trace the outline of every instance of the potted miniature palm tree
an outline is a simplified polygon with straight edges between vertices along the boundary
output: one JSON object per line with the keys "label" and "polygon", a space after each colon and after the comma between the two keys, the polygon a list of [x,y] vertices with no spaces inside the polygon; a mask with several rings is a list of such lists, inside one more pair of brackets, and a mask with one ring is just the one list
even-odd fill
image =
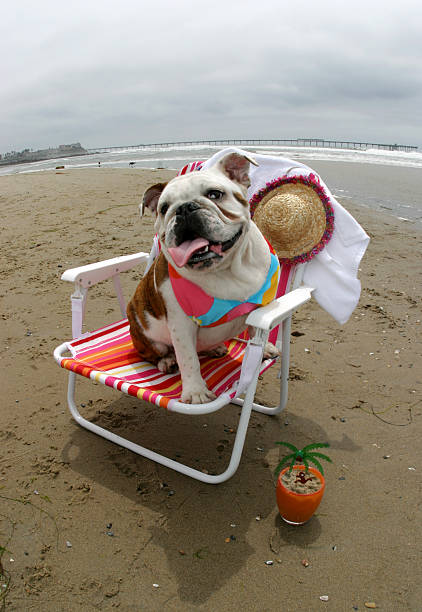
{"label": "potted miniature palm tree", "polygon": [[[282,518],[289,524],[298,525],[305,523],[310,519],[319,505],[325,490],[325,481],[323,468],[320,459],[332,462],[329,456],[317,451],[316,449],[328,447],[329,443],[319,443],[311,444],[299,449],[292,444],[285,442],[276,442],[286,447],[292,452],[281,460],[275,471],[277,477],[276,494],[279,511]],[[311,463],[315,464],[316,468],[309,465]]]}

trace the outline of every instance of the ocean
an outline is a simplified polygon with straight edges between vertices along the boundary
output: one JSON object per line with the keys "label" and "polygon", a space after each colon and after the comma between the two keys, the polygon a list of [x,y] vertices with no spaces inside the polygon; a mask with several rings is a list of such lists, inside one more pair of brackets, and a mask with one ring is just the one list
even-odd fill
{"label": "ocean", "polygon": [[[374,210],[379,210],[415,225],[418,229],[422,228],[422,153],[417,151],[407,152],[372,149],[364,151],[358,150],[310,147],[261,145],[242,147],[252,153],[277,155],[301,161],[314,169],[322,178],[335,196],[342,200],[349,199],[356,203]],[[153,148],[136,148],[112,150],[94,154],[0,167],[0,175],[54,170],[58,165],[63,165],[67,168],[93,168],[99,166],[109,168],[162,168],[178,170],[190,161],[208,158],[222,147],[199,145],[182,145],[160,146]]]}

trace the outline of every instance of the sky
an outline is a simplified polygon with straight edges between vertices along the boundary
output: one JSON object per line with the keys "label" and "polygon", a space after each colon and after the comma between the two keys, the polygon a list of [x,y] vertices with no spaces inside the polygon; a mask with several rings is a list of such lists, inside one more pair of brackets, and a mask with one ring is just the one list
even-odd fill
{"label": "sky", "polygon": [[294,3],[283,0],[148,0],[73,0],[69,2],[21,0],[2,4],[0,27],[0,152],[80,142],[87,148],[192,140],[238,138],[314,138],[422,145],[422,9],[419,1],[361,0],[298,0]]}

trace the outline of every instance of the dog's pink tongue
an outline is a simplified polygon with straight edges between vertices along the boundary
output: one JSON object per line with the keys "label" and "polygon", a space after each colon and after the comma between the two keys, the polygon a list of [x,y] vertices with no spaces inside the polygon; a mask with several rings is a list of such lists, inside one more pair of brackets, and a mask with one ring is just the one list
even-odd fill
{"label": "dog's pink tongue", "polygon": [[172,247],[168,248],[169,253],[171,256],[175,264],[179,267],[183,267],[187,262],[194,252],[208,245],[209,241],[201,237],[202,238],[197,238],[191,241],[186,241],[176,247]]}

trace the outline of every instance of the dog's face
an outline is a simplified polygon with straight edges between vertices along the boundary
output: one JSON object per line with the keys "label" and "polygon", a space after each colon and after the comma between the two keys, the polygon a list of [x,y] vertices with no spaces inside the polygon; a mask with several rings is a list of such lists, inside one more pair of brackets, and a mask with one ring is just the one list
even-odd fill
{"label": "dog's face", "polygon": [[146,206],[157,213],[155,229],[159,237],[164,255],[178,267],[192,270],[219,267],[233,255],[245,239],[250,222],[250,215],[247,195],[249,164],[256,162],[237,153],[231,153],[222,158],[215,167],[177,177],[167,184],[154,185],[145,192],[141,208],[141,213]]}

